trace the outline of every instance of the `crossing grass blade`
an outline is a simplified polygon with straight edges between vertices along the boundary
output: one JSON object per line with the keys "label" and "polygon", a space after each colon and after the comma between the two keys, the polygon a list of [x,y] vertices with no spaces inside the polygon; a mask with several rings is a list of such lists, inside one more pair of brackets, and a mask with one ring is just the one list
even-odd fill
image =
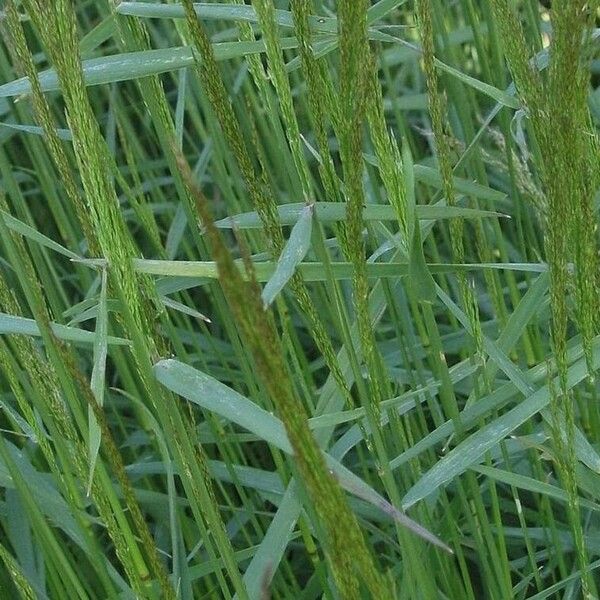
{"label": "crossing grass blade", "polygon": [[[37,337],[41,335],[39,327],[33,319],[1,313],[0,316],[0,334],[28,335]],[[93,344],[96,338],[95,333],[88,331],[55,323],[51,325],[53,333],[60,339],[70,342],[86,344]],[[129,346],[131,342],[127,339],[111,336],[107,336],[107,343],[114,345]]]}
{"label": "crossing grass blade", "polygon": [[[174,47],[172,48],[126,53],[97,58],[91,58],[83,61],[82,65],[86,86],[92,86],[103,85],[136,79],[173,71],[194,65],[193,51],[188,47]],[[229,60],[242,57],[248,54],[264,52],[264,43],[258,42],[222,42],[215,45],[215,55],[218,60]],[[32,90],[27,77],[18,80],[0,85],[0,98],[4,98],[29,94]],[[56,70],[46,70],[39,73],[39,78],[42,91],[47,92],[57,91],[60,87]],[[284,48],[293,48],[298,43],[292,38],[281,40]]]}
{"label": "crossing grass blade", "polygon": [[[266,411],[226,386],[203,373],[173,360],[165,360],[154,365],[154,372],[159,382],[174,392],[193,402],[221,415],[231,421],[256,434],[259,438],[289,454],[293,454],[292,447],[287,437],[283,423]],[[435,536],[397,510],[372,489],[334,459],[326,455],[327,464],[342,487],[351,493],[375,505],[415,534],[451,553],[450,548]]]}
{"label": "crossing grass blade", "polygon": [[[551,400],[550,386],[557,383],[553,382],[538,389],[523,400],[515,407],[488,425],[483,427],[460,444],[441,460],[416,483],[403,498],[403,506],[408,508],[463,472],[484,457],[485,453],[499,443],[534,415],[550,404]],[[570,390],[586,378],[585,359],[580,359],[567,370],[567,385]],[[596,369],[600,367],[600,340],[596,339],[594,346],[594,364]]]}

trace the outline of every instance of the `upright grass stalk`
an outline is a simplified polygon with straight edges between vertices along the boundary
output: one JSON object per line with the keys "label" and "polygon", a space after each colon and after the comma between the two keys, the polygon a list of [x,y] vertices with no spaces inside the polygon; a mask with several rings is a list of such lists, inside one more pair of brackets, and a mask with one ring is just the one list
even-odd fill
{"label": "upright grass stalk", "polygon": [[369,287],[366,273],[365,248],[362,233],[364,225],[362,213],[365,202],[362,181],[363,164],[362,153],[362,133],[365,116],[369,82],[366,72],[370,53],[366,33],[366,3],[341,1],[339,8],[340,71],[340,100],[341,110],[340,153],[343,169],[348,207],[347,230],[349,256],[354,266],[353,283],[353,296],[363,354],[370,373],[370,398],[368,407],[374,431],[379,430],[380,403],[382,399],[380,376],[382,367],[369,321],[368,310],[368,297]]}
{"label": "upright grass stalk", "polygon": [[[347,252],[353,266],[352,289],[359,341],[368,375],[367,395],[364,406],[378,462],[379,473],[392,500],[399,503],[398,491],[391,471],[381,424],[381,404],[386,386],[386,373],[370,322],[369,307],[369,286],[366,271],[365,246],[362,233],[364,227],[363,210],[365,203],[362,176],[363,172],[362,135],[369,98],[377,97],[374,87],[375,83],[368,70],[374,68],[367,36],[367,3],[362,1],[342,0],[338,10],[338,33],[340,49],[340,119],[339,132],[340,154],[348,209],[346,226]],[[411,541],[398,531],[407,562],[415,574],[424,572],[423,565],[418,563]],[[417,586],[420,579],[427,590],[428,584],[416,575],[407,579],[407,583]]]}
{"label": "upright grass stalk", "polygon": [[295,167],[300,181],[305,202],[310,202],[313,194],[311,189],[310,178],[307,162],[304,156],[304,152],[297,120],[295,114],[291,88],[287,76],[275,18],[275,6],[270,0],[253,0],[253,5],[257,13],[265,41],[270,77],[273,82],[280,104],[282,116]]}
{"label": "upright grass stalk", "polygon": [[[149,304],[153,302],[153,295],[148,278],[138,278],[132,269],[130,259],[137,254],[130,236],[125,230],[123,220],[119,213],[115,190],[110,180],[111,165],[107,149],[96,121],[93,116],[85,88],[77,43],[76,28],[72,8],[67,0],[55,3],[48,17],[48,22],[43,21],[48,7],[40,0],[28,0],[27,5],[30,16],[41,32],[62,84],[68,120],[73,133],[73,142],[91,219],[101,248],[117,280],[125,302],[129,307],[137,329],[144,332],[149,344],[155,320],[150,317],[153,311]],[[136,280],[140,287],[135,285]]]}
{"label": "upright grass stalk", "polygon": [[333,86],[326,69],[324,62],[317,59],[314,52],[313,43],[313,37],[309,20],[311,13],[312,3],[306,0],[292,0],[290,6],[294,19],[296,34],[299,41],[299,49],[303,72],[306,78],[308,107],[320,157],[319,170],[327,199],[331,201],[340,200],[336,173],[328,142],[327,130],[329,121],[339,128],[339,105],[333,93]]}
{"label": "upright grass stalk", "polygon": [[194,183],[188,166],[182,159],[180,163],[182,171],[197,201],[198,211],[209,236],[224,291],[243,333],[246,344],[251,348],[258,372],[286,428],[293,450],[298,469],[322,528],[327,558],[331,566],[333,577],[342,597],[350,599],[360,598],[361,581],[372,597],[385,599],[392,597],[384,580],[377,571],[355,517],[350,511],[341,489],[327,469],[321,452],[307,424],[307,416],[300,402],[292,394],[293,387],[288,377],[280,343],[271,315],[264,310],[259,286],[254,278],[252,265],[246,255],[245,267],[251,279],[249,283],[245,282],[223,242],[221,235],[215,226],[206,198]]}
{"label": "upright grass stalk", "polygon": [[[63,399],[65,395],[74,414],[79,417],[79,427],[82,423],[78,397],[75,401],[75,390],[68,378],[70,374],[63,368],[70,362],[66,352],[54,337],[49,325],[49,317],[33,267],[21,241],[7,232],[4,223],[0,223],[0,230],[8,256],[21,274],[20,283],[27,296],[30,307],[42,330],[49,361],[44,361],[30,341],[15,340],[16,356],[22,365],[28,365],[31,378],[38,400],[36,405],[48,429],[56,440],[64,440],[65,444],[55,442],[56,457],[42,441],[42,448],[46,448],[46,458],[50,466],[59,469],[66,488],[66,494],[76,507],[83,507],[83,499],[74,479],[77,475],[82,481],[88,476],[84,460],[86,452],[81,443],[71,416]],[[114,541],[117,553],[135,589],[142,593],[144,589],[143,577],[147,572],[132,533],[124,522],[117,523],[112,515],[116,508],[110,497],[112,490],[105,486],[92,489],[99,510]],[[20,314],[20,307],[10,294],[3,279],[0,283],[2,299],[2,308],[13,314]],[[82,529],[94,537],[85,524]],[[45,432],[39,432],[43,438]],[[19,385],[14,381],[13,386]]]}
{"label": "upright grass stalk", "polygon": [[[27,3],[29,13],[43,36],[50,55],[56,66],[65,100],[68,121],[73,132],[74,148],[90,213],[101,249],[109,265],[111,282],[121,302],[124,324],[132,335],[137,369],[143,384],[166,426],[180,431],[186,427],[178,411],[174,410],[163,392],[158,389],[150,370],[151,365],[165,350],[165,344],[156,328],[159,322],[156,317],[161,311],[149,277],[139,276],[132,270],[131,259],[138,253],[119,213],[115,190],[110,177],[111,163],[106,146],[92,113],[85,89],[76,38],[75,22],[72,8],[67,0],[56,3],[48,15],[45,4],[32,0]],[[173,434],[170,439],[177,440],[176,449],[187,468],[186,473],[196,471],[198,475],[193,482],[190,478],[186,483],[196,497],[197,507],[202,506],[203,517],[214,525],[213,533],[226,563],[234,585],[244,598],[244,588],[219,516],[207,479],[207,471],[201,449],[194,448],[188,438],[187,448],[180,434]],[[156,554],[156,549],[154,545],[146,548],[149,562],[158,580],[163,597],[174,597],[175,593]],[[49,23],[41,20],[43,15],[48,16]]]}
{"label": "upright grass stalk", "polygon": [[[239,167],[252,204],[256,209],[266,230],[271,250],[275,256],[280,255],[284,244],[281,228],[278,223],[273,197],[267,195],[255,171],[237,119],[232,107],[215,59],[213,50],[207,35],[197,18],[191,0],[183,0],[192,39],[200,56],[199,75],[207,91],[212,107],[216,114],[220,125]],[[296,274],[292,277],[291,286],[310,325],[313,337],[347,402],[352,405],[352,396],[337,361],[332,343],[300,277]],[[294,118],[289,85],[285,79],[280,49],[271,31],[269,47],[276,72],[277,89],[283,95],[285,108],[284,117],[290,130],[289,137],[292,146],[295,165],[301,178],[304,201],[310,201],[311,195],[308,172],[303,158],[298,128]],[[261,7],[270,30],[274,28],[273,17],[267,4]],[[259,79],[261,66],[254,64],[255,78]]]}
{"label": "upright grass stalk", "polygon": [[[560,381],[560,391],[553,391],[554,436],[560,458],[558,466],[568,491],[570,520],[576,542],[585,597],[593,597],[592,581],[587,570],[588,561],[583,536],[575,475],[576,461],[573,438],[575,418],[573,400],[567,388],[566,348],[568,317],[566,301],[570,278],[569,256],[573,256],[578,322],[582,335],[588,369],[592,377],[591,345],[598,308],[597,294],[593,290],[598,271],[595,232],[589,225],[592,220],[592,201],[598,182],[594,156],[597,145],[597,134],[591,130],[587,102],[587,59],[586,44],[590,22],[587,2],[554,2],[552,13],[553,30],[548,81],[543,85],[534,66],[530,65],[521,26],[512,10],[498,0],[492,0],[492,7],[506,39],[505,51],[521,97],[529,112],[533,132],[539,146],[542,163],[539,168],[547,199],[545,247],[550,268],[552,320],[552,337]],[[561,433],[563,422],[566,426],[566,440]],[[595,14],[596,2],[592,6],[591,14]]]}
{"label": "upright grass stalk", "polygon": [[[163,140],[171,140],[175,135],[175,129],[164,90],[158,77],[152,76],[139,80],[138,84],[144,103],[149,109],[153,125],[159,138]],[[129,17],[123,17],[115,13],[120,0],[110,0],[110,3],[119,34],[120,45],[129,51],[146,50],[151,47],[148,30],[144,23],[137,19]],[[189,220],[193,222],[194,214],[191,199],[186,196],[186,189],[183,183],[179,178],[175,156],[167,146],[164,150],[179,197],[183,200],[183,205]],[[196,243],[200,243],[197,238]]]}
{"label": "upright grass stalk", "polygon": [[[435,63],[435,50],[431,0],[416,0],[418,22],[420,27],[423,50],[424,70],[427,82],[429,109],[442,181],[442,186],[448,205],[452,206],[456,204],[451,161],[450,134],[448,130],[444,95],[439,89],[437,69]],[[464,273],[458,272],[458,280],[462,301],[472,327],[476,351],[483,358],[482,334],[477,312],[478,308],[472,289],[469,285]],[[463,221],[459,218],[450,220],[450,231],[453,259],[459,263],[464,262],[465,256],[463,234]]]}

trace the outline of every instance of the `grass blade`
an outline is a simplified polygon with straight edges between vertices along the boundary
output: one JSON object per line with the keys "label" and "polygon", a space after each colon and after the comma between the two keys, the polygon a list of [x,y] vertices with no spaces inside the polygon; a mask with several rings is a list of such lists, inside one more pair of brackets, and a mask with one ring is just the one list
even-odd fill
{"label": "grass blade", "polygon": [[[108,321],[107,298],[107,271],[103,268],[101,278],[101,285],[96,323],[95,339],[93,349],[93,368],[90,383],[90,387],[98,406],[102,407],[104,403],[104,397],[106,370],[106,364],[108,348]],[[89,439],[88,443],[89,463],[89,477],[87,489],[88,497],[92,487],[95,467],[101,442],[101,430],[91,407],[88,407],[88,417]]]}
{"label": "grass blade", "polygon": [[274,272],[265,286],[262,293],[262,297],[265,307],[270,306],[279,292],[284,288],[287,283],[294,274],[298,265],[303,260],[310,249],[312,226],[313,205],[307,205],[301,212],[296,223],[292,229],[290,237],[279,258]]}

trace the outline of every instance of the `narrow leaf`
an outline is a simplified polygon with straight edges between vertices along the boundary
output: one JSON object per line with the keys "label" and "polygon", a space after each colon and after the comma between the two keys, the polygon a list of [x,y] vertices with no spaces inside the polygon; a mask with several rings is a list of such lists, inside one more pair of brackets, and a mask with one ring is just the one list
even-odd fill
{"label": "narrow leaf", "polygon": [[[0,127],[4,127],[13,130],[40,136],[44,136],[45,134],[43,128],[39,126],[10,123],[4,122],[0,122]],[[57,128],[56,132],[59,138],[66,141],[72,141],[72,135],[70,129]]]}
{"label": "narrow leaf", "polygon": [[[269,443],[277,447],[288,454],[294,454],[282,422],[274,416],[237,392],[204,373],[173,359],[159,361],[154,367],[154,372],[158,381],[170,390],[184,397],[190,401],[220,415],[254,433]],[[381,509],[392,518],[416,534],[446,550],[452,552],[443,542],[399,511],[368,485],[328,454],[324,453],[324,457],[332,474],[344,489]]]}
{"label": "narrow leaf", "polygon": [[77,254],[59,244],[41,233],[35,229],[4,211],[0,210],[0,214],[4,220],[7,227],[13,231],[37,243],[72,259],[76,259],[80,258]]}
{"label": "narrow leaf", "polygon": [[[175,261],[144,259],[134,259],[133,263],[135,270],[141,273],[174,277],[201,277],[213,279],[219,278],[216,262],[212,261]],[[460,271],[474,271],[482,269],[521,271],[526,272],[547,272],[547,265],[535,263],[466,263],[462,264],[444,263],[430,263],[428,266],[431,273],[450,273]],[[367,263],[366,268],[368,278],[390,278],[405,277],[408,273],[408,262],[390,262],[388,263]],[[296,266],[306,281],[327,281],[328,277],[324,264],[320,262],[301,262]],[[276,262],[256,262],[253,266],[257,280],[261,282],[266,282],[271,278],[276,268]],[[354,268],[351,262],[337,262],[330,265],[331,272],[336,279],[352,279]],[[89,260],[83,259],[78,262],[92,266],[103,266],[106,261]]]}
{"label": "narrow leaf", "polygon": [[[38,337],[42,337],[39,328],[35,320],[19,316],[11,315],[4,313],[0,313],[0,335],[5,334],[28,335]],[[67,341],[80,343],[93,344],[95,340],[95,333],[93,332],[84,330],[55,323],[51,323],[51,327],[57,338]],[[107,343],[113,345],[123,345],[128,346],[132,343],[129,340],[111,336],[107,336]]]}
{"label": "narrow leaf", "polygon": [[[107,270],[103,269],[102,274],[94,343],[93,352],[93,366],[90,384],[91,391],[98,405],[102,407],[104,399],[105,376],[108,344],[107,340],[108,320],[107,297]],[[87,494],[90,495],[94,471],[99,451],[101,440],[101,430],[91,406],[88,406],[88,416],[89,438],[88,442],[89,476]]]}
{"label": "narrow leaf", "polygon": [[[431,205],[416,205],[415,209],[418,220],[427,220],[449,219],[458,217],[467,218],[499,217],[506,216],[500,213],[478,209],[465,208],[457,206]],[[339,202],[320,202],[313,205],[316,216],[321,223],[344,221],[347,216],[347,203]],[[257,212],[253,211],[225,218],[215,223],[217,227],[222,228],[253,229],[262,227],[262,222]],[[368,221],[396,221],[398,217],[395,207],[388,205],[367,204],[363,210],[363,220]],[[304,203],[294,203],[276,206],[280,225],[293,225],[298,221],[306,207]]]}
{"label": "narrow leaf", "polygon": [[307,205],[301,212],[298,220],[292,229],[290,237],[279,258],[275,271],[265,286],[262,293],[262,297],[265,307],[270,306],[278,294],[284,287],[296,271],[297,266],[305,257],[310,247],[312,227],[313,205]]}
{"label": "narrow leaf", "polygon": [[[107,84],[131,80],[172,71],[195,65],[196,59],[190,46],[147,50],[93,58],[82,61],[82,65],[85,83],[88,86]],[[224,42],[214,44],[216,60],[226,60],[265,51],[265,47],[262,41]],[[31,93],[31,86],[27,77],[0,85],[0,98],[24,95]],[[60,88],[57,73],[53,68],[39,73],[39,80],[43,92],[58,91]],[[297,47],[296,38],[282,38],[281,42],[284,49]]]}

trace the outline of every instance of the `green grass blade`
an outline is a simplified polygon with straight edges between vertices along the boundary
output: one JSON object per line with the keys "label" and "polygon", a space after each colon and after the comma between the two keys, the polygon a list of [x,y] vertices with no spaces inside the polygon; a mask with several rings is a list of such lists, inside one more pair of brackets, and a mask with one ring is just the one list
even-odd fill
{"label": "green grass blade", "polygon": [[[523,400],[514,408],[470,436],[456,447],[449,454],[434,465],[408,492],[403,499],[403,506],[407,508],[430,495],[434,491],[482,460],[486,452],[499,443],[529,419],[549,405],[551,398],[549,385],[544,385]],[[584,380],[586,376],[586,368],[585,359],[580,359],[567,370],[567,385],[570,390],[577,384]],[[600,340],[596,339],[594,345],[594,352],[593,356],[595,368],[600,368]],[[558,379],[554,378],[553,386],[557,384]]]}
{"label": "green grass blade", "polygon": [[[104,398],[106,371],[106,364],[108,348],[108,339],[107,280],[107,271],[103,268],[101,279],[101,285],[96,324],[95,338],[93,348],[93,368],[90,383],[90,387],[98,406],[102,407],[104,403]],[[88,442],[89,464],[89,477],[87,491],[89,496],[93,480],[95,467],[101,443],[101,430],[91,407],[88,407],[88,416],[89,438]]]}
{"label": "green grass blade", "polygon": [[[417,205],[415,209],[418,220],[427,220],[450,219],[458,217],[467,218],[480,218],[505,216],[500,213],[478,209],[458,207]],[[320,202],[313,205],[315,214],[321,223],[331,223],[345,220],[347,216],[347,204],[342,202]],[[258,214],[254,211],[228,217],[216,222],[215,225],[220,228],[226,228],[249,229],[263,227]],[[397,217],[394,207],[385,205],[375,205],[367,204],[363,210],[363,217],[365,221],[395,221]],[[292,225],[296,224],[305,211],[305,205],[301,203],[278,205],[277,210],[278,221],[282,225]]]}
{"label": "green grass blade", "polygon": [[[291,455],[293,451],[282,422],[267,411],[211,377],[199,371],[172,359],[159,361],[154,367],[154,372],[159,382],[172,391],[203,407],[224,417],[259,436],[263,440]],[[351,493],[376,506],[402,525],[417,535],[449,552],[452,552],[441,540],[396,509],[369,486],[329,455],[325,455],[327,463],[342,487]]]}
{"label": "green grass blade", "polygon": [[307,205],[301,212],[297,221],[291,231],[289,239],[284,248],[279,258],[274,272],[265,286],[262,293],[262,298],[266,308],[270,306],[273,302],[278,294],[283,289],[295,272],[297,267],[305,257],[310,248],[312,227],[313,205]]}
{"label": "green grass blade", "polygon": [[[0,334],[5,334],[28,335],[37,337],[41,337],[41,332],[35,320],[23,317],[0,313]],[[84,330],[55,323],[50,324],[54,334],[59,339],[70,342],[86,344],[94,344],[96,337],[94,333]],[[107,336],[107,343],[112,345],[129,346],[132,342],[122,338],[111,336]]]}

